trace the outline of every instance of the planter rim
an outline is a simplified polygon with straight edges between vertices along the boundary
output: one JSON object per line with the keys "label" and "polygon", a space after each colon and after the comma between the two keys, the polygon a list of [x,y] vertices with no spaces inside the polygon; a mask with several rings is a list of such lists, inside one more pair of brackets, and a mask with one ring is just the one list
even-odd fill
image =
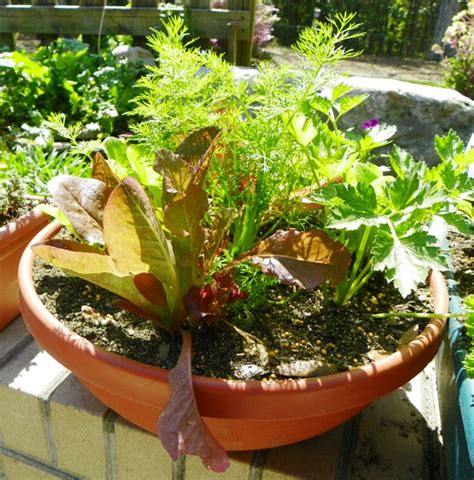
{"label": "planter rim", "polygon": [[[449,318],[447,335],[451,352],[454,370],[454,375],[458,391],[458,407],[461,413],[461,417],[465,435],[467,449],[471,468],[474,468],[474,424],[473,420],[474,416],[473,402],[474,396],[474,378],[469,378],[463,363],[469,352],[463,348],[455,348],[455,343],[463,333],[463,324],[456,318]],[[459,295],[456,281],[452,280],[448,281],[450,296],[449,302],[450,312],[455,313],[461,313],[465,310],[462,304],[462,299]]]}
{"label": "planter rim", "polygon": [[0,244],[5,242],[5,246],[13,241],[18,237],[23,234],[24,230],[30,226],[33,221],[42,217],[47,218],[45,214],[41,210],[38,205],[31,210],[25,214],[11,221],[0,227]]}
{"label": "planter rim", "polygon": [[[443,331],[446,320],[442,318],[435,318],[430,321],[422,332],[413,340],[385,358],[346,372],[341,372],[325,376],[293,380],[271,380],[264,382],[257,380],[234,380],[222,379],[193,375],[193,382],[195,386],[206,386],[208,390],[223,391],[243,390],[256,393],[264,391],[268,393],[289,394],[296,391],[304,391],[309,392],[324,389],[337,388],[344,384],[359,382],[403,363],[405,359],[413,357],[430,343],[443,335]],[[47,226],[36,235],[25,250],[20,263],[19,274],[19,281],[22,296],[28,299],[31,308],[36,315],[44,318],[46,327],[51,331],[64,337],[67,341],[70,348],[78,350],[107,363],[125,372],[129,372],[143,377],[154,378],[166,381],[168,376],[168,370],[138,362],[108,351],[100,347],[94,345],[89,341],[70,330],[52,315],[42,302],[35,290],[32,278],[32,272],[35,255],[32,250],[31,246],[57,233],[62,226],[56,221]],[[448,313],[448,291],[442,274],[437,271],[432,271],[429,277],[430,287],[435,290],[433,309],[434,313]]]}

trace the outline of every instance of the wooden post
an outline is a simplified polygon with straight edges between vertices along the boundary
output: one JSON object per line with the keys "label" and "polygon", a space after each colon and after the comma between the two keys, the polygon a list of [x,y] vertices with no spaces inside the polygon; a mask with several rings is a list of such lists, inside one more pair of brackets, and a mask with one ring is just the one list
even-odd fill
{"label": "wooden post", "polygon": [[[1,33],[0,31],[0,47],[2,47],[6,46],[12,52],[15,48],[15,34],[9,33]],[[0,5],[8,5],[10,4],[10,0],[0,0]]]}
{"label": "wooden post", "polygon": [[[132,0],[132,8],[135,7],[147,7],[154,10],[155,14],[157,11],[158,5],[157,0]],[[133,44],[137,46],[146,47],[146,37],[134,37],[134,39]]]}
{"label": "wooden post", "polygon": [[[48,34],[42,33],[40,32],[37,36],[40,40],[42,45],[43,44],[48,44],[52,42],[57,39],[58,35],[54,34]],[[47,6],[53,6],[57,3],[56,2],[55,0],[32,0],[32,5],[34,6],[38,5],[39,7],[40,5]]]}
{"label": "wooden post", "polygon": [[209,9],[210,7],[210,0],[185,0],[185,7],[194,8],[205,9]]}
{"label": "wooden post", "polygon": [[228,0],[228,10],[246,10],[250,12],[250,23],[248,31],[248,39],[237,41],[237,48],[236,65],[249,66],[251,62],[252,57],[253,39],[255,18],[256,0]]}
{"label": "wooden post", "polygon": [[[100,25],[97,25],[97,35],[82,35],[82,42],[89,44],[89,51],[93,52],[98,50],[98,43],[100,32],[99,33]],[[107,0],[80,0],[79,3],[80,6],[95,6],[104,7]]]}
{"label": "wooden post", "polygon": [[237,33],[238,25],[234,22],[229,22],[228,25],[229,29],[228,38],[227,54],[227,58],[229,62],[235,65],[237,60]]}

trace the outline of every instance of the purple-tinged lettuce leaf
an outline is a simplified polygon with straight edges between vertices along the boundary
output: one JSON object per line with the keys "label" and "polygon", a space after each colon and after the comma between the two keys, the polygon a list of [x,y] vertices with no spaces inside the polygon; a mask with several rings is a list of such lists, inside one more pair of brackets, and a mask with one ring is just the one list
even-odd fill
{"label": "purple-tinged lettuce leaf", "polygon": [[340,242],[333,240],[325,233],[321,231],[314,231],[301,233],[292,229],[288,231],[278,231],[270,237],[260,242],[254,249],[240,257],[237,262],[249,260],[260,267],[263,273],[276,277],[284,284],[295,284],[301,288],[312,289],[325,282],[335,287],[346,277],[351,257],[349,252]]}
{"label": "purple-tinged lettuce leaf", "polygon": [[183,341],[182,348],[177,364],[169,373],[170,398],[158,422],[158,431],[162,444],[173,460],[177,460],[181,456],[186,454],[199,456],[205,465],[210,469],[216,472],[224,472],[229,467],[229,463],[226,452],[222,446],[217,442],[201,418],[198,409],[193,389],[191,365],[191,337],[189,333],[182,331],[182,337]]}
{"label": "purple-tinged lettuce leaf", "polygon": [[107,200],[114,188],[120,183],[120,179],[114,173],[110,166],[101,154],[97,152],[93,160],[92,166],[92,170],[91,174],[92,178],[99,180],[105,184],[105,200]]}
{"label": "purple-tinged lettuce leaf", "polygon": [[69,275],[77,277],[94,284],[130,301],[149,316],[156,318],[160,316],[163,309],[149,301],[139,292],[134,283],[134,276],[119,271],[110,256],[99,249],[70,240],[57,240],[53,239],[32,246],[34,253],[47,262],[63,270]]}
{"label": "purple-tinged lettuce leaf", "polygon": [[[194,133],[183,142],[178,149],[179,156],[174,159],[183,166],[178,170],[186,177],[186,182],[177,183],[176,171],[171,171],[162,164],[161,169],[164,178],[167,195],[163,195],[164,213],[164,224],[173,236],[173,247],[178,267],[179,277],[182,292],[186,293],[192,285],[201,284],[202,268],[200,257],[203,252],[205,240],[205,235],[202,223],[205,214],[208,210],[208,197],[204,187],[205,179],[219,134],[217,129],[211,127]],[[172,182],[175,194],[168,188]]]}
{"label": "purple-tinged lettuce leaf", "polygon": [[204,253],[203,264],[203,268],[204,272],[208,272],[212,267],[215,258],[221,253],[230,224],[237,214],[237,209],[226,208],[228,209],[221,209],[210,218],[211,227],[205,229],[205,239],[203,253]]}
{"label": "purple-tinged lettuce leaf", "polygon": [[155,277],[151,274],[147,273],[142,273],[134,276],[134,283],[137,288],[147,300],[154,304],[161,306],[164,309],[168,309],[168,306],[166,298],[166,292],[164,288],[162,283]]}
{"label": "purple-tinged lettuce leaf", "polygon": [[55,203],[64,214],[79,236],[87,242],[103,245],[104,241],[102,224],[103,218],[103,212],[106,200],[106,186],[101,180],[81,178],[69,175],[59,175],[51,180],[48,184],[49,190]]}
{"label": "purple-tinged lettuce leaf", "polygon": [[166,206],[164,212],[164,223],[173,235],[172,243],[176,258],[176,262],[178,266],[179,278],[182,292],[186,292],[193,284],[200,283],[202,273],[198,267],[199,259],[203,249],[205,240],[205,234],[201,223],[208,208],[208,200],[206,192],[199,186],[191,182],[187,189],[185,194],[175,196]]}
{"label": "purple-tinged lettuce leaf", "polygon": [[214,274],[212,282],[201,287],[194,285],[191,287],[183,299],[187,311],[190,315],[196,322],[205,318],[208,324],[216,323],[224,306],[240,299],[244,299],[248,297],[248,293],[240,291],[233,277],[232,270],[228,269]]}
{"label": "purple-tinged lettuce leaf", "polygon": [[179,291],[175,266],[175,259],[171,244],[165,235],[157,219],[147,195],[137,181],[131,178],[126,178],[116,187],[110,196],[104,211],[104,236],[109,254],[115,263],[119,271],[134,275],[145,273],[150,273],[163,285],[167,293],[167,302],[172,310],[174,306],[173,299],[179,300]]}
{"label": "purple-tinged lettuce leaf", "polygon": [[188,135],[184,141],[180,144],[176,150],[176,154],[180,155],[186,162],[194,166],[198,165],[198,164],[207,153],[210,146],[214,143],[220,132],[220,130],[216,127],[211,126],[200,129]]}
{"label": "purple-tinged lettuce leaf", "polygon": [[185,139],[178,147],[175,154],[163,148],[157,152],[155,156],[155,160],[154,169],[163,176],[164,182],[163,191],[163,200],[165,205],[173,195],[185,192],[192,180],[195,183],[201,183],[201,177],[205,177],[210,159],[214,150],[216,141],[219,135],[219,130],[214,127],[207,127],[194,132]]}
{"label": "purple-tinged lettuce leaf", "polygon": [[155,160],[154,169],[163,176],[163,200],[180,192],[184,192],[189,184],[194,173],[194,169],[192,165],[188,163],[180,156],[166,149],[159,149],[155,155]]}

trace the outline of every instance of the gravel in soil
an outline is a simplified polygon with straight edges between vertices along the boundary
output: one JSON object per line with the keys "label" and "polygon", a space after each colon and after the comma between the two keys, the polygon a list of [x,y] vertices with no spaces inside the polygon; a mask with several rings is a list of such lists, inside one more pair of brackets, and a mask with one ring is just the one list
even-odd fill
{"label": "gravel in soil", "polygon": [[[190,327],[193,340],[193,373],[210,377],[242,379],[286,378],[321,375],[351,369],[378,359],[397,349],[401,344],[414,338],[426,323],[405,318],[393,318],[389,320],[374,319],[371,314],[378,311],[427,311],[430,293],[426,288],[419,291],[417,299],[413,296],[403,299],[390,285],[376,290],[369,289],[348,305],[342,308],[324,301],[320,290],[309,292],[282,286],[269,292],[269,304],[253,312],[254,322],[246,327],[247,333],[233,326],[231,317],[212,326],[204,325]],[[45,306],[70,329],[102,348],[141,362],[165,368],[172,368],[176,363],[181,347],[180,336],[174,337],[145,320],[119,308],[115,303],[118,297],[100,288],[65,273],[38,260],[33,275],[37,291]],[[385,284],[380,278],[371,283],[378,287]]]}

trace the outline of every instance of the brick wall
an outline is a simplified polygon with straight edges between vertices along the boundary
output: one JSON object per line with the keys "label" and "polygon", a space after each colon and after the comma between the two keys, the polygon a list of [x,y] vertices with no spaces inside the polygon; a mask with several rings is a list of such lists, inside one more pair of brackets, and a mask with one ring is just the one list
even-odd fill
{"label": "brick wall", "polygon": [[88,393],[71,373],[38,347],[19,318],[0,334],[0,479],[11,480],[75,479],[106,480],[184,480],[227,479],[238,480],[331,479],[340,480],[348,478],[401,478],[405,479],[442,478],[434,476],[441,467],[438,421],[432,367],[428,368],[408,385],[380,400],[357,417],[331,432],[297,444],[263,451],[230,453],[231,467],[225,474],[208,472],[197,457],[188,457],[172,463],[157,437],[133,426],[110,410]]}

